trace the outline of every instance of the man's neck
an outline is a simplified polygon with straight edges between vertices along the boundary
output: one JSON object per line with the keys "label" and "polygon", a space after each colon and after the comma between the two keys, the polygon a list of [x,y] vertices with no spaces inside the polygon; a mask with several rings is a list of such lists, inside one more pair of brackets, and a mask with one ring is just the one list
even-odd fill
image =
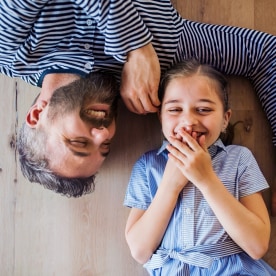
{"label": "man's neck", "polygon": [[80,79],[80,76],[75,74],[65,73],[53,73],[51,74],[47,74],[44,78],[40,94],[38,98],[41,100],[47,101],[48,102],[52,95],[55,90],[63,86],[65,86],[78,79]]}

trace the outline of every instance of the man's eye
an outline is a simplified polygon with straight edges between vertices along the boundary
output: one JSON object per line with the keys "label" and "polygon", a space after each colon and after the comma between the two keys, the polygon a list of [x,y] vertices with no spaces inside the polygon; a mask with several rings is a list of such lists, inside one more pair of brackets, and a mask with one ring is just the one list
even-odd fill
{"label": "man's eye", "polygon": [[87,144],[87,142],[85,141],[71,140],[69,140],[69,142],[72,146],[81,147],[85,147]]}

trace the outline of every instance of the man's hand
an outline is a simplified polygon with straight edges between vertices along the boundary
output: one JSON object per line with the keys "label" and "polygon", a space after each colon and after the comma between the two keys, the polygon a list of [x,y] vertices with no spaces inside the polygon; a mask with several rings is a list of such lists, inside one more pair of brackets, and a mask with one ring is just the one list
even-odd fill
{"label": "man's hand", "polygon": [[151,112],[157,112],[160,102],[158,98],[158,89],[160,78],[160,66],[158,58],[152,44],[148,44],[141,48],[129,52],[128,56],[128,60],[123,67],[121,85],[121,96],[125,104],[129,110],[135,113],[141,114],[145,114]]}

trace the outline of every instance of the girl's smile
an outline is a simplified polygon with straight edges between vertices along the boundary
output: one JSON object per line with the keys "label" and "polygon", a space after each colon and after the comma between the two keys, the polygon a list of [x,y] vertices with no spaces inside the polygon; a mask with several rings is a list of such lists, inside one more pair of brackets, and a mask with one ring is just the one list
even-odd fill
{"label": "girl's smile", "polygon": [[219,138],[220,134],[226,127],[230,119],[231,114],[231,110],[224,111],[223,104],[219,95],[217,84],[205,76],[195,75],[187,77],[178,77],[173,79],[166,88],[161,111],[161,117],[163,132],[168,141],[170,136],[178,137],[180,131],[185,131],[197,139],[204,134],[206,138],[206,143],[208,147],[214,143]]}

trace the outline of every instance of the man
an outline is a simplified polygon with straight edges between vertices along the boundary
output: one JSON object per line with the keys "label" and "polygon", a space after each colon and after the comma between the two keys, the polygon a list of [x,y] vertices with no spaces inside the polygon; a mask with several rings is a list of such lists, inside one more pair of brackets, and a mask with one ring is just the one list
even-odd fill
{"label": "man", "polygon": [[[42,129],[47,122],[47,116],[42,116],[47,109],[48,104],[55,89],[67,84],[79,77],[92,72],[107,70],[111,72],[121,81],[120,94],[129,110],[141,114],[157,111],[159,103],[157,92],[160,75],[173,64],[184,59],[193,57],[202,62],[209,63],[225,73],[245,76],[251,79],[272,127],[274,135],[273,140],[276,146],[276,123],[275,112],[276,100],[274,96],[276,88],[273,78],[275,74],[275,37],[255,31],[232,27],[203,24],[182,19],[172,6],[169,0],[154,0],[148,1],[138,0],[48,1],[20,0],[8,1],[3,0],[0,4],[1,27],[0,32],[0,72],[13,77],[19,77],[32,84],[43,87],[39,97],[28,113],[26,121],[29,128],[36,129],[39,125]],[[83,179],[96,173],[101,163],[89,165],[89,170],[84,169],[89,162],[84,158],[76,175],[75,156],[67,155],[66,159],[58,152],[54,152],[50,155],[47,149],[47,168],[56,176],[68,179],[76,178]],[[100,145],[107,146],[114,133],[104,126],[93,127],[103,136]],[[103,108],[92,108],[91,114],[103,114],[109,112],[107,107]],[[59,145],[60,141],[50,139],[48,149],[55,148]],[[71,166],[59,166],[67,160]],[[39,123],[32,124],[32,118]],[[79,131],[75,124],[75,132]],[[67,194],[65,190],[59,192]],[[95,153],[89,150],[90,155]]]}
{"label": "man", "polygon": [[[52,88],[54,92],[50,98],[46,98],[44,94],[40,94],[34,105],[31,108],[21,129],[18,141],[18,149],[22,173],[27,178],[32,182],[37,182],[42,184],[47,188],[68,196],[72,196],[76,197],[92,191],[94,187],[94,172],[98,170],[106,157],[109,153],[110,149],[110,142],[115,132],[115,123],[117,108],[117,99],[118,91],[116,79],[112,75],[105,73],[93,73],[84,78],[78,78],[76,75],[76,80],[67,84],[69,78],[71,82],[73,75],[57,75],[58,85],[65,85],[56,89]],[[49,77],[54,80],[55,74],[46,76],[45,79]],[[54,156],[53,160],[50,156]]]}

